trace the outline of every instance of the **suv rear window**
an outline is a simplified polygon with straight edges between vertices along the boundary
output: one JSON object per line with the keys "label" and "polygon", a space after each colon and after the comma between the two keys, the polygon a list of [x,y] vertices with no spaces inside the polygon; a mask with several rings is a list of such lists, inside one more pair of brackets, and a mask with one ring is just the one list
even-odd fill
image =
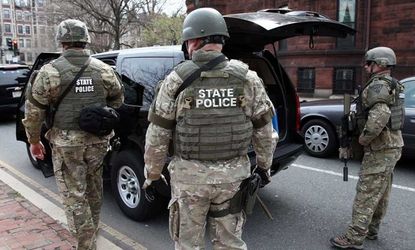
{"label": "suv rear window", "polygon": [[[134,84],[140,85],[144,88],[142,100],[142,106],[141,110],[148,110],[154,97],[154,90],[156,85],[159,81],[163,80],[168,73],[170,73],[174,66],[174,58],[167,57],[163,57],[149,58],[143,57],[139,58],[135,57],[133,58],[125,58],[122,62],[121,67],[122,71],[121,74],[123,78],[127,78]],[[137,65],[142,65],[139,67],[135,66]]]}

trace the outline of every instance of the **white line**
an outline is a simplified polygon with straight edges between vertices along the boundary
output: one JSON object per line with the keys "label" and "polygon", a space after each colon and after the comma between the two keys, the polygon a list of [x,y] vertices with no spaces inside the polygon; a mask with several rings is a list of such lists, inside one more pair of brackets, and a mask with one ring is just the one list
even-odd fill
{"label": "white line", "polygon": [[[324,170],[316,168],[310,167],[304,165],[293,163],[295,164],[291,164],[291,166],[308,170],[318,172],[324,173],[328,174],[342,177],[343,175],[344,174],[328,170]],[[412,192],[415,192],[415,188],[408,187],[394,184],[392,184],[392,187],[395,188]],[[358,180],[359,178],[358,176],[348,175],[348,178]]]}
{"label": "white line", "polygon": [[[53,199],[60,201],[59,196],[47,189],[43,187],[28,177],[16,170],[15,168],[0,160],[0,180],[2,181],[19,193],[37,207],[56,220],[67,229],[67,221],[63,209],[53,203],[46,198],[35,191],[1,168],[4,168],[44,192]],[[118,240],[124,239],[122,242],[132,248],[142,250],[147,248],[129,238],[111,227],[101,222],[100,223],[101,230],[105,230]],[[98,235],[97,240],[97,249],[114,250],[122,249],[101,235]]]}

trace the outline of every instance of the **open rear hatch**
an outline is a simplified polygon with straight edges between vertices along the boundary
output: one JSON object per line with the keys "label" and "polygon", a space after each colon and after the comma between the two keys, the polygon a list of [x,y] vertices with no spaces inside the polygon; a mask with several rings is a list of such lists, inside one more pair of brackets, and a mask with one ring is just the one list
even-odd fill
{"label": "open rear hatch", "polygon": [[266,10],[255,12],[236,14],[230,14],[224,16],[229,30],[230,38],[225,47],[230,50],[241,49],[252,52],[257,51],[261,51],[265,45],[270,44],[288,38],[298,36],[319,36],[344,37],[356,33],[353,28],[314,12],[306,11],[294,11],[275,9],[277,10]]}

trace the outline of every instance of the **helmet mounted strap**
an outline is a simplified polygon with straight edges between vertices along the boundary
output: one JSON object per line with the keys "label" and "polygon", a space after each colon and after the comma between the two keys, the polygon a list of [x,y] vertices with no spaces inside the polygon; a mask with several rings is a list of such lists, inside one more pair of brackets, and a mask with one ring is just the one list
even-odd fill
{"label": "helmet mounted strap", "polygon": [[199,49],[203,47],[207,44],[220,44],[224,45],[225,43],[225,37],[221,35],[211,35],[213,36],[209,36],[200,38],[201,39],[201,43],[199,47],[197,48]]}

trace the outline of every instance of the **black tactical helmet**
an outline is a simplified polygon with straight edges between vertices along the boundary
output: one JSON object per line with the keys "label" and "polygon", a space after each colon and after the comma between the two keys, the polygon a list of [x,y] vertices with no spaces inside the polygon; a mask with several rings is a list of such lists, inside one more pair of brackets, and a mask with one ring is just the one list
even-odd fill
{"label": "black tactical helmet", "polygon": [[229,35],[225,21],[221,13],[216,10],[212,8],[200,8],[191,12],[185,19],[183,25],[183,31],[182,36],[184,41],[191,39],[213,36],[223,36],[229,39]]}
{"label": "black tactical helmet", "polygon": [[393,66],[396,65],[396,56],[394,52],[391,48],[385,47],[377,47],[367,51],[365,56],[366,62],[371,61],[375,62],[377,65],[385,67],[389,66]]}

